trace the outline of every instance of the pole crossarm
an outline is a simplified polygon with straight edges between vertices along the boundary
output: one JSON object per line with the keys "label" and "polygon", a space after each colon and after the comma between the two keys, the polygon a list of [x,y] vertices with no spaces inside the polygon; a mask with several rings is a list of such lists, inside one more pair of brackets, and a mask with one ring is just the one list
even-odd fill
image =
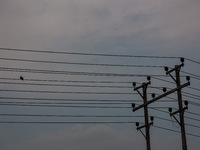
{"label": "pole crossarm", "polygon": [[178,110],[172,113],[170,113],[170,116],[172,116],[178,113],[183,112],[187,109],[189,108],[187,106],[185,107],[180,110]]}
{"label": "pole crossarm", "polygon": [[177,65],[172,69],[166,72],[167,75],[176,70],[184,66],[184,63],[181,63],[183,64]]}
{"label": "pole crossarm", "polygon": [[149,123],[148,125],[144,125],[136,128],[138,129],[136,130],[139,130],[146,127],[151,127],[149,126],[153,125],[153,122]]}
{"label": "pole crossarm", "polygon": [[166,96],[178,90],[180,90],[180,89],[190,85],[190,82],[188,82],[182,85],[167,92],[149,101],[135,108],[133,108],[134,113],[135,111],[140,109],[143,108],[143,107],[148,105]]}

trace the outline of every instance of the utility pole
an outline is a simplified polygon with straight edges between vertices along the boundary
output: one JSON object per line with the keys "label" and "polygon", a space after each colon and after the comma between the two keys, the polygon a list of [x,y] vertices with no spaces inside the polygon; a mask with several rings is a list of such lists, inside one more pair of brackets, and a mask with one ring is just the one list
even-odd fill
{"label": "utility pole", "polygon": [[[146,138],[147,146],[147,150],[150,150],[150,143],[149,132],[149,128],[152,123],[149,124],[148,121],[148,105],[164,97],[177,91],[178,98],[179,110],[172,113],[171,114],[172,110],[173,109],[169,108],[170,114],[170,116],[173,116],[177,122],[178,122],[181,127],[182,143],[182,148],[183,150],[187,150],[186,138],[185,134],[184,119],[184,111],[189,108],[187,107],[188,103],[186,100],[185,105],[187,106],[183,108],[182,102],[182,98],[181,89],[191,84],[189,83],[190,77],[188,76],[186,77],[187,83],[181,85],[180,78],[180,69],[183,65],[184,67],[184,58],[179,59],[181,60],[182,64],[178,65],[177,65],[172,69],[169,71],[168,72],[168,67],[165,67],[166,74],[171,76],[172,78],[176,83],[176,88],[173,89],[169,91],[166,91],[166,88],[162,88],[164,93],[156,97],[155,98],[155,94],[152,94],[153,99],[149,101],[147,101],[146,96],[146,91],[148,84],[150,84],[150,77],[146,77],[149,81],[148,83],[144,83],[140,86],[135,88],[134,90],[136,90],[140,95],[143,98],[144,104],[140,105],[137,107],[136,108],[134,102],[132,105],[133,109],[133,113],[134,112],[144,107],[145,121],[145,125],[137,128],[137,130],[139,130],[144,127],[146,128],[146,136],[143,134]],[[180,122],[178,121],[174,115],[177,113],[179,113],[180,121]],[[175,79],[170,73],[172,72],[175,71],[176,77]],[[143,88],[143,96],[138,90],[139,88]],[[136,85],[135,81],[133,84],[134,88]],[[139,123],[136,123],[136,126],[139,126]],[[153,122],[153,117],[152,120]]]}
{"label": "utility pole", "polygon": [[[187,150],[187,145],[185,129],[184,118],[184,112],[187,108],[188,110],[188,103],[186,100],[185,103],[186,106],[183,109],[183,105],[182,98],[181,89],[178,89],[177,92],[178,104],[179,110],[176,111],[172,113],[172,108],[169,108],[170,116],[174,116],[172,117],[177,121],[181,128],[182,145],[182,150]],[[175,68],[169,71],[167,67],[165,67],[166,74],[171,76],[172,78],[175,82],[177,87],[179,87],[181,85],[180,76],[180,71],[182,66],[184,66],[183,61],[184,63],[184,59],[182,57],[181,60],[182,64],[178,66],[177,64],[175,67]],[[171,75],[171,71],[172,72],[175,71],[176,78],[175,78]],[[178,120],[174,115],[176,114],[179,113],[179,122]],[[190,77],[186,77],[186,78],[189,82],[190,78]]]}
{"label": "utility pole", "polygon": [[[147,150],[151,150],[150,141],[150,127],[153,123],[154,122],[149,123],[148,108],[148,107],[146,104],[144,107],[144,111],[145,125],[139,127],[139,123],[138,122],[136,123],[137,129],[138,131],[139,129],[141,133],[142,133],[146,140],[146,144]],[[145,104],[147,103],[147,88],[150,83],[151,83],[150,81],[150,77],[148,75],[147,80],[150,82],[144,83],[142,83],[142,85],[138,87],[135,87],[136,85],[135,81],[133,84],[134,88],[135,86],[134,90],[135,92],[136,90],[141,97],[142,97],[144,105]],[[145,134],[140,130],[143,128],[145,128]],[[141,88],[142,88],[142,93],[138,90]],[[132,107],[135,107],[135,104],[132,104]],[[151,121],[153,121],[153,117],[151,117]]]}

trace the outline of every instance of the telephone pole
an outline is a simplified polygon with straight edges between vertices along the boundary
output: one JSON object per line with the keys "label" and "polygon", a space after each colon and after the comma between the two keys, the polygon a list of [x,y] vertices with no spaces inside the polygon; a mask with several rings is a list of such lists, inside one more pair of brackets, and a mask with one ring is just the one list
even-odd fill
{"label": "telephone pole", "polygon": [[[144,111],[145,125],[139,127],[139,123],[138,122],[136,123],[137,129],[138,131],[139,129],[141,133],[142,133],[146,140],[146,144],[147,150],[151,150],[150,141],[150,127],[153,123],[154,122],[149,123],[148,108],[148,107],[146,104],[144,107]],[[147,80],[150,82],[144,83],[142,83],[142,85],[138,87],[135,87],[136,85],[135,81],[133,84],[134,88],[135,86],[134,90],[135,92],[136,90],[141,97],[142,97],[144,105],[145,104],[147,103],[147,88],[150,83],[151,83],[150,81],[150,77],[148,75]],[[140,130],[143,128],[145,128],[145,134]],[[142,93],[138,90],[141,88],[142,88]],[[132,104],[132,107],[135,107],[135,104]],[[153,121],[153,117],[151,117],[151,121]]]}
{"label": "telephone pole", "polygon": [[[172,108],[169,108],[170,116],[174,116],[172,117],[177,121],[181,128],[182,145],[182,150],[187,150],[187,145],[185,129],[184,118],[184,112],[187,108],[188,110],[188,103],[189,102],[185,101],[185,105],[186,105],[183,109],[183,105],[182,98],[181,89],[178,89],[177,92],[178,104],[179,110],[172,113]],[[169,71],[167,67],[165,67],[166,74],[171,76],[171,77],[175,82],[177,87],[179,87],[181,84],[180,77],[180,73],[181,67],[183,67],[184,66],[183,61],[184,63],[184,59],[182,57],[181,60],[182,64],[180,65],[176,65],[175,68]],[[175,78],[171,75],[171,71],[172,72],[175,71],[176,78]],[[174,115],[176,114],[179,113],[179,122],[178,120]],[[190,78],[190,77],[186,77],[186,78],[189,82]]]}
{"label": "telephone pole", "polygon": [[[182,143],[182,150],[187,150],[187,146],[186,139],[184,121],[184,111],[189,108],[187,107],[188,103],[186,100],[185,105],[187,106],[183,108],[182,102],[182,98],[181,89],[191,84],[189,83],[190,77],[188,76],[186,77],[187,83],[181,85],[180,78],[180,69],[183,65],[184,67],[184,58],[179,59],[181,60],[182,64],[178,65],[177,65],[172,69],[169,71],[168,72],[168,67],[165,67],[166,74],[171,76],[170,77],[176,82],[176,88],[173,89],[169,91],[166,91],[166,88],[162,88],[164,93],[156,97],[155,98],[155,94],[152,94],[153,99],[149,101],[147,101],[147,95],[146,91],[148,84],[150,84],[150,77],[146,77],[149,81],[148,83],[144,83],[140,86],[135,88],[134,90],[138,92],[141,97],[143,98],[144,104],[140,105],[137,107],[136,108],[134,102],[132,105],[133,109],[133,113],[141,108],[144,108],[145,125],[140,127],[138,127],[140,123],[136,123],[137,129],[141,131],[140,129],[144,127],[145,127],[146,131],[146,136],[143,134],[145,136],[147,145],[147,150],[150,150],[150,142],[149,129],[151,124],[154,124],[148,122],[148,105],[164,97],[177,91],[178,100],[179,110],[172,113],[171,114],[172,110],[173,109],[169,108],[170,114],[170,116],[173,116],[177,122],[178,122],[181,127]],[[179,113],[180,121],[178,121],[174,115],[177,113]],[[139,88],[143,88],[143,96],[138,90]],[[174,78],[171,74],[174,70],[175,72],[176,78]],[[133,84],[134,88],[136,85],[135,81]],[[153,122],[153,117],[152,120]]]}

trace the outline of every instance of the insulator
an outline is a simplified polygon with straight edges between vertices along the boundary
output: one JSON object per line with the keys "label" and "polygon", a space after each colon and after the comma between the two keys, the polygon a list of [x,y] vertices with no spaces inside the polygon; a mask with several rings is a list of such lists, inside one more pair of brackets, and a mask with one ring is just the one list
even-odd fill
{"label": "insulator", "polygon": [[166,67],[164,68],[166,72],[168,71],[168,67]]}
{"label": "insulator", "polygon": [[152,117],[151,115],[150,120],[153,121],[154,119],[153,115]]}
{"label": "insulator", "polygon": [[134,82],[131,84],[135,87],[136,86],[136,82]]}
{"label": "insulator", "polygon": [[163,88],[163,92],[166,92],[168,90],[165,88]]}
{"label": "insulator", "polygon": [[139,126],[139,122],[136,122],[136,126],[138,127]]}
{"label": "insulator", "polygon": [[155,98],[155,93],[152,93],[152,98]]}
{"label": "insulator", "polygon": [[172,108],[170,108],[168,109],[170,113],[172,112]]}
{"label": "insulator", "polygon": [[186,76],[186,80],[189,81],[190,81],[190,76]]}
{"label": "insulator", "polygon": [[147,76],[147,80],[150,81],[151,79],[151,77],[149,76]]}
{"label": "insulator", "polygon": [[184,103],[187,107],[188,105],[188,101],[184,101]]}
{"label": "insulator", "polygon": [[184,61],[184,58],[182,57],[181,56],[180,60],[183,64]]}
{"label": "insulator", "polygon": [[135,108],[135,103],[132,103],[132,108]]}

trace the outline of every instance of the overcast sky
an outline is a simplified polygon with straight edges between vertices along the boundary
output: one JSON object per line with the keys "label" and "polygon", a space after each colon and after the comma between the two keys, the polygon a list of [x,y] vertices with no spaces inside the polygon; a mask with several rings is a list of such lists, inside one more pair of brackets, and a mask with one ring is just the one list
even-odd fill
{"label": "overcast sky", "polygon": [[[199,61],[200,49],[200,0],[55,0],[0,0],[0,48],[28,49],[70,52],[115,54],[120,55],[139,55],[184,57]],[[5,124],[0,126],[0,148],[3,150],[10,150],[41,149],[46,150],[61,149],[78,150],[76,149],[90,150],[94,149],[99,150],[117,150],[126,149],[145,150],[145,140],[141,133],[135,130],[135,125],[130,124],[114,125],[85,125],[81,124],[71,125],[21,125]],[[34,53],[0,51],[1,57],[12,58],[31,59],[55,61],[70,61],[74,62],[122,64],[158,65],[173,67],[175,64],[180,63],[179,59],[174,60],[152,60],[133,58],[116,58],[80,56],[57,55]],[[149,70],[132,69],[124,67],[118,68],[83,67],[81,66],[74,67],[73,65],[65,66],[56,65],[5,61],[1,60],[1,67],[9,67],[41,69],[50,69],[70,71],[79,71],[121,73],[127,73],[156,74],[160,74],[161,70]],[[163,132],[153,127],[152,140],[152,149],[173,150],[181,149],[180,135],[176,133]],[[30,74],[20,73],[2,72],[1,78],[7,77],[11,78],[22,75],[26,78],[42,79],[71,80],[99,80],[132,81],[133,79],[128,78],[101,77],[97,78],[93,77],[82,77],[59,75]],[[55,110],[62,114],[68,113],[77,114],[77,109],[64,110],[63,108],[59,109],[43,109],[6,107],[2,107],[0,113],[37,113],[35,112],[54,114]],[[120,110],[119,113],[106,110],[103,113],[99,110],[92,109],[92,111],[87,109],[83,111],[86,114],[93,114],[121,115],[129,115],[133,113],[128,110]],[[88,99],[95,98],[127,98],[132,99],[132,96],[110,97],[95,95],[84,96],[68,94],[68,98],[84,98]],[[190,150],[199,150],[198,145],[200,138],[188,137],[188,143]],[[185,69],[195,74],[199,74],[199,65],[189,62]],[[39,94],[37,95],[25,93],[23,97],[35,97],[56,98],[58,95]],[[18,89],[18,86],[0,85],[1,89]],[[6,96],[22,96],[18,93],[12,94],[2,92],[1,95]],[[58,88],[48,87],[48,90],[66,90],[61,87]],[[43,86],[35,88],[27,87],[27,89],[44,90]],[[193,81],[194,88],[200,88],[198,82]],[[199,130],[188,129],[193,133],[200,134]],[[179,130],[178,125],[173,124],[169,127],[175,127],[174,130]],[[131,90],[123,89],[122,92],[134,92]],[[64,98],[65,94],[59,94],[59,98]],[[72,91],[76,90],[80,91],[80,87],[76,89],[68,89]],[[2,120],[11,120],[13,118],[2,118]],[[155,86],[160,86],[158,80]],[[141,111],[136,115],[143,115]],[[101,88],[98,92],[105,91]],[[97,91],[95,88],[89,90]],[[194,111],[199,112],[195,107]],[[193,124],[198,125],[199,121]],[[27,121],[22,119],[19,121]]]}

